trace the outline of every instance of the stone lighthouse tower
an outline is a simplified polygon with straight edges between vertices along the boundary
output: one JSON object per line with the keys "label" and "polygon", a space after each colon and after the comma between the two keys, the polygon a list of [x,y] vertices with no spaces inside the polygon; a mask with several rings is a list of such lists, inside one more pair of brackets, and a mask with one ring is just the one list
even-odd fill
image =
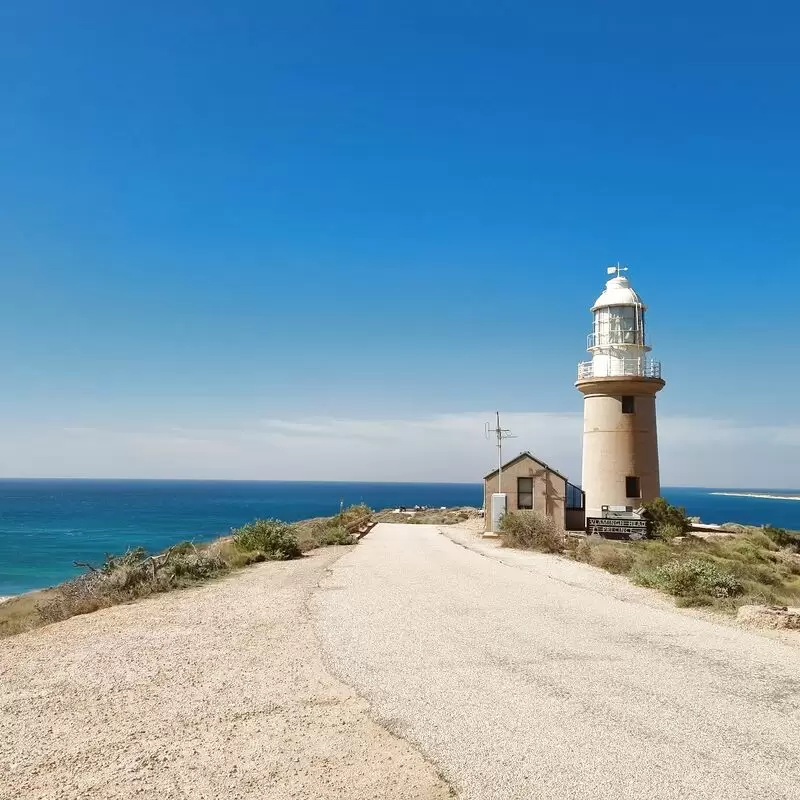
{"label": "stone lighthouse tower", "polygon": [[588,338],[588,350],[592,358],[579,364],[576,386],[584,396],[584,418],[582,487],[585,492],[587,517],[600,517],[602,506],[623,506],[633,509],[660,495],[655,394],[666,385],[661,378],[661,364],[646,357],[650,350],[645,337],[645,306],[624,275],[626,268],[618,266],[608,268],[609,274],[614,274],[593,306],[593,329]]}

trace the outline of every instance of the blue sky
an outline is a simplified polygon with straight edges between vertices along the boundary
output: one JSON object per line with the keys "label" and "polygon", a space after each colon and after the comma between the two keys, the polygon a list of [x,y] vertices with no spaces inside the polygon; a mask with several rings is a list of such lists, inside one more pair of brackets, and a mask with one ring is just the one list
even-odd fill
{"label": "blue sky", "polygon": [[796,44],[800,10],[792,3],[493,2],[489,3],[51,2],[8,0],[0,10],[0,332],[2,475],[65,475],[462,480],[478,479],[494,456],[481,435],[484,416],[498,407],[521,432],[519,442],[574,477],[580,474],[580,396],[572,385],[606,264],[621,259],[650,307],[649,332],[669,384],[659,397],[663,478],[667,484],[800,486],[800,445],[794,341],[800,253],[800,53]]}

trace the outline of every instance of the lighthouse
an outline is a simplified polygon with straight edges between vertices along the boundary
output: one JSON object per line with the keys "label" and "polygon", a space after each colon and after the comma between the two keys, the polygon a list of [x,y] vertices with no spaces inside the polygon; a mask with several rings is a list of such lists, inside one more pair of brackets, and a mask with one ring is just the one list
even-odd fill
{"label": "lighthouse", "polygon": [[666,385],[661,376],[661,364],[647,356],[651,349],[647,344],[645,332],[646,307],[623,273],[628,269],[619,265],[608,268],[608,274],[613,275],[592,307],[593,326],[586,345],[592,359],[578,364],[577,388],[584,396],[584,414],[582,487],[585,493],[587,517],[603,517],[603,507],[622,507],[632,510],[659,496],[660,488],[656,414],[656,393]]}

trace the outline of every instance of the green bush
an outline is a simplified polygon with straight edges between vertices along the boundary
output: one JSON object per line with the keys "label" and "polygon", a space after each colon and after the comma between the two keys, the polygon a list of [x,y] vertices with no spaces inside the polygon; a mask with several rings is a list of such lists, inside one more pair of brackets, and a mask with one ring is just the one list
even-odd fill
{"label": "green bush", "polygon": [[661,496],[643,504],[650,518],[654,524],[654,533],[657,537],[667,539],[672,538],[676,535],[681,535],[689,531],[691,527],[691,522],[687,516],[684,508],[672,505]]}
{"label": "green bush", "polygon": [[556,553],[562,552],[565,547],[565,532],[559,528],[553,519],[537,511],[517,511],[504,514],[500,522],[500,536],[504,546],[538,550],[543,552]]}
{"label": "green bush", "polygon": [[768,525],[763,527],[763,534],[767,537],[779,547],[784,548],[790,548],[800,552],[800,532],[788,531],[782,528],[776,528]]}
{"label": "green bush", "polygon": [[672,522],[666,522],[654,526],[654,537],[669,542],[678,537],[685,535],[687,531],[681,526]]}
{"label": "green bush", "polygon": [[368,521],[372,513],[372,509],[367,505],[363,503],[359,503],[350,506],[346,508],[330,521],[335,524],[337,523],[345,527],[354,525],[357,523]]}
{"label": "green bush", "polygon": [[172,578],[194,581],[201,581],[206,580],[228,570],[228,565],[219,557],[211,556],[201,552],[197,553],[179,552],[167,562],[167,568]]}
{"label": "green bush", "polygon": [[333,526],[322,529],[318,540],[319,546],[342,545],[350,545],[356,543],[356,538],[344,526]]}
{"label": "green bush", "polygon": [[232,531],[233,540],[237,548],[245,552],[255,552],[264,553],[267,558],[273,560],[286,560],[300,557],[302,553],[294,533],[290,525],[279,520],[271,519],[259,519]]}
{"label": "green bush", "polygon": [[800,603],[800,557],[790,546],[780,549],[776,540],[785,541],[781,536],[759,528],[737,526],[736,536],[714,536],[707,538],[670,536],[668,531],[659,538],[632,542],[603,541],[597,537],[586,537],[573,542],[567,553],[575,559],[628,577],[636,583],[674,595],[676,604],[683,606],[712,605],[719,611],[734,613],[738,605],[759,603],[793,605]]}
{"label": "green bush", "polygon": [[649,571],[638,573],[638,583],[661,589],[677,597],[691,600],[693,604],[702,604],[713,600],[738,596],[745,590],[738,578],[709,561],[694,558],[685,560],[674,559]]}

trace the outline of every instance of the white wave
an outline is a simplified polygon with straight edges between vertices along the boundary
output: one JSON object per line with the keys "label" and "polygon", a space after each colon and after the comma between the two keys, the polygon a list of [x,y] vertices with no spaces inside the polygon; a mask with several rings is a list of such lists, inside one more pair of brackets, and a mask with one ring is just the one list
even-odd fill
{"label": "white wave", "polygon": [[777,500],[789,500],[800,501],[800,495],[781,495],[758,493],[728,492],[711,492],[708,494],[720,496],[743,497]]}

